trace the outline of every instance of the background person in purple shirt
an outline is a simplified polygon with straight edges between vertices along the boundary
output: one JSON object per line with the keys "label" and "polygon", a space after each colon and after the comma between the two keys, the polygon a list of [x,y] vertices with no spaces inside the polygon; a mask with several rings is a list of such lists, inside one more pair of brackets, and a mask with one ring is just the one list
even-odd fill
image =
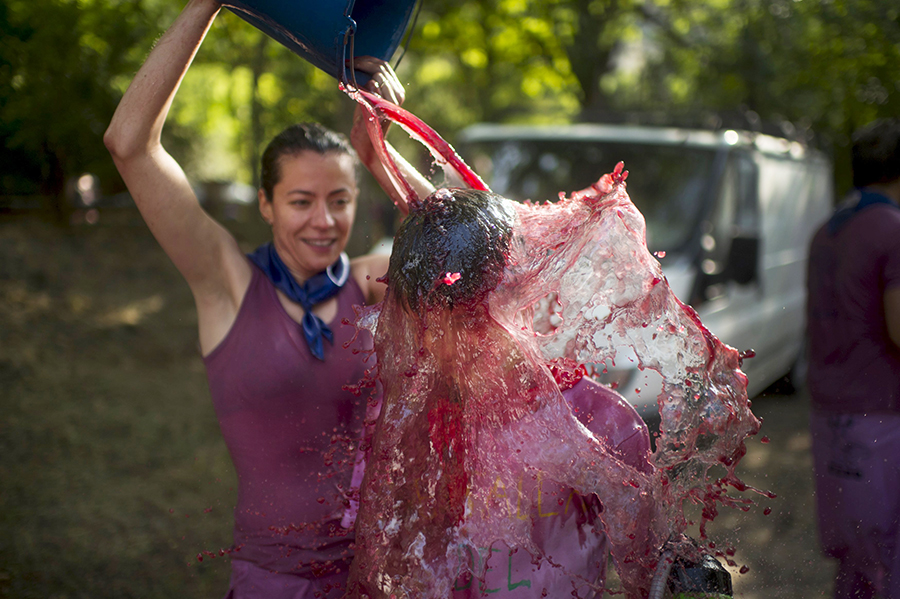
{"label": "background person in purple shirt", "polygon": [[839,560],[834,597],[900,599],[900,390],[900,180],[900,121],[892,119],[875,122],[855,133],[852,160],[855,191],[816,234],[811,245],[808,276],[809,387],[812,400],[811,426],[820,535],[824,553]]}

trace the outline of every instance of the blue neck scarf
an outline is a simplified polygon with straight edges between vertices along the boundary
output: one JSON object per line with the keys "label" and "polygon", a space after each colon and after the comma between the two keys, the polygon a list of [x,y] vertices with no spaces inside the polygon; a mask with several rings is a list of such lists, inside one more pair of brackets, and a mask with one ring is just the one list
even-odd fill
{"label": "blue neck scarf", "polygon": [[255,252],[246,256],[261,269],[275,287],[284,293],[288,298],[302,306],[304,313],[301,325],[303,333],[312,354],[320,360],[324,360],[324,348],[323,337],[333,344],[333,333],[324,321],[312,312],[313,307],[337,294],[350,277],[350,263],[346,254],[342,253],[337,261],[324,271],[317,274],[300,284],[295,279],[278,255],[272,242],[259,247]]}
{"label": "blue neck scarf", "polygon": [[842,207],[837,210],[828,222],[828,230],[831,235],[835,234],[855,215],[862,210],[870,206],[880,204],[898,205],[889,198],[879,193],[864,189],[860,189],[856,191],[859,195],[858,201],[854,204]]}

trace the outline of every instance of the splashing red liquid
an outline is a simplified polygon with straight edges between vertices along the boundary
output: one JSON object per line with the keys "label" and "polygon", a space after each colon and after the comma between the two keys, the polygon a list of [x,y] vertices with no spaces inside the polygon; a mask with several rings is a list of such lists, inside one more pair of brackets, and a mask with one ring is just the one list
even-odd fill
{"label": "splashing red liquid", "polygon": [[[751,490],[734,473],[746,450],[743,439],[758,432],[760,423],[751,412],[740,362],[743,356],[717,339],[701,323],[695,311],[676,299],[646,244],[644,219],[626,195],[626,172],[621,163],[590,187],[544,205],[503,202],[502,209],[511,212],[513,237],[499,284],[462,320],[453,311],[429,308],[413,312],[389,290],[385,303],[364,311],[359,322],[375,334],[384,401],[363,488],[357,529],[358,547],[350,582],[350,595],[442,598],[449,596],[453,580],[467,568],[457,548],[488,547],[499,541],[542,557],[530,539],[530,520],[517,517],[519,507],[533,498],[516,490],[516,474],[534,472],[587,494],[596,494],[604,505],[603,524],[623,587],[628,597],[644,597],[663,543],[683,536],[688,524],[682,509],[686,499],[703,507],[699,531],[716,516],[718,504],[747,510],[751,501],[730,496],[728,489]],[[665,381],[658,402],[662,422],[651,476],[626,466],[577,422],[560,393],[561,379],[553,373],[555,359],[578,365],[612,362],[617,345],[633,346],[642,366],[658,371]],[[346,90],[372,114],[367,125],[379,155],[406,202],[397,203],[403,213],[423,205],[397,168],[383,139],[379,118],[391,119],[428,147],[444,170],[470,188],[486,190],[487,186],[431,128],[408,112],[364,91]],[[539,304],[554,293],[562,322],[548,327]],[[499,503],[491,491],[500,483],[511,497]],[[447,272],[435,277],[435,287],[449,285]],[[725,476],[711,476],[712,467],[725,467]],[[690,553],[693,546],[685,542],[674,549]]]}

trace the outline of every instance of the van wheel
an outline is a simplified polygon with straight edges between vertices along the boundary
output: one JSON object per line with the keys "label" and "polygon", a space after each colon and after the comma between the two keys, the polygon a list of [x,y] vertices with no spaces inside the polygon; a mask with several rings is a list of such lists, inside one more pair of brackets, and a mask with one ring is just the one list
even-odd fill
{"label": "van wheel", "polygon": [[808,355],[806,342],[804,341],[799,353],[790,370],[784,378],[784,388],[785,392],[793,395],[806,391],[808,368],[809,368]]}

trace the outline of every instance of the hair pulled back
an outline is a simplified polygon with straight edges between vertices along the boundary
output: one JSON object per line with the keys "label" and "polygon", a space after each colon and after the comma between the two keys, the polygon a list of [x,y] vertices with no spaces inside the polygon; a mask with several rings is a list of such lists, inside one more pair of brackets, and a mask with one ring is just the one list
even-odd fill
{"label": "hair pulled back", "polygon": [[281,159],[286,156],[295,156],[305,151],[311,151],[323,155],[333,153],[351,156],[354,161],[354,169],[358,176],[359,162],[356,154],[345,135],[333,131],[317,123],[299,123],[286,128],[269,142],[261,158],[261,170],[260,183],[267,197],[271,202],[274,188],[281,179]]}
{"label": "hair pulled back", "polygon": [[868,185],[890,182],[900,178],[900,119],[879,119],[858,130],[853,137],[852,157],[853,185],[857,187],[864,187]]}
{"label": "hair pulled back", "polygon": [[513,227],[514,213],[507,200],[493,193],[477,190],[452,188],[438,190],[413,207],[396,234],[388,272],[389,290],[414,311],[438,307],[450,309],[460,306],[470,306],[482,301],[501,281],[509,253]]}

